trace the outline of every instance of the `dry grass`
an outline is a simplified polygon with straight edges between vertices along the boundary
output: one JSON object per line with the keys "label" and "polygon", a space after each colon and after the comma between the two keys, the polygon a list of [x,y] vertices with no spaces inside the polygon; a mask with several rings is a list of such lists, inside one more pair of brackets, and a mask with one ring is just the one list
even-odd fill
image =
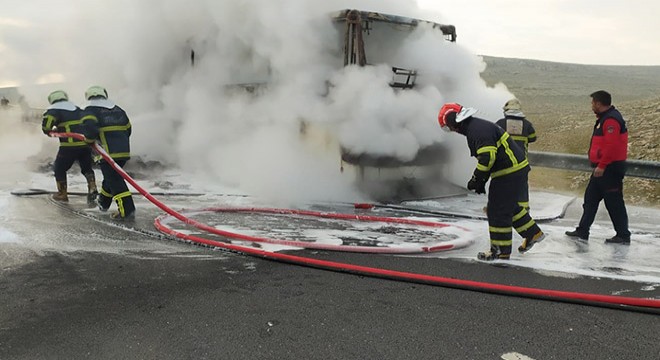
{"label": "dry grass", "polygon": [[[503,83],[521,100],[527,117],[534,123],[539,140],[530,146],[530,150],[578,154],[586,154],[595,118],[591,110],[589,93],[603,88],[613,94],[614,102],[626,119],[629,127],[629,158],[653,161],[660,161],[660,106],[660,98],[657,91],[660,87],[660,67],[636,66],[603,66],[556,63],[530,60],[484,57],[487,67],[482,76],[488,84]],[[530,187],[538,189],[545,189],[581,196],[588,180],[588,173],[534,167],[530,175]],[[626,177],[624,185],[624,194],[628,203],[645,206],[660,207],[660,181]]]}

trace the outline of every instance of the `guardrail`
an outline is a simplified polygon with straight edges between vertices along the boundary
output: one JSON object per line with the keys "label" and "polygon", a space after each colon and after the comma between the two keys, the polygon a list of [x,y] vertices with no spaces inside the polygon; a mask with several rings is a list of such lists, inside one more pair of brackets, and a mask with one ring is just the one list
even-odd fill
{"label": "guardrail", "polygon": [[[580,155],[545,152],[530,151],[527,155],[532,166],[589,172],[594,171],[586,155]],[[656,180],[660,180],[660,162],[653,161],[633,160],[627,160],[627,169],[626,176],[630,176]]]}

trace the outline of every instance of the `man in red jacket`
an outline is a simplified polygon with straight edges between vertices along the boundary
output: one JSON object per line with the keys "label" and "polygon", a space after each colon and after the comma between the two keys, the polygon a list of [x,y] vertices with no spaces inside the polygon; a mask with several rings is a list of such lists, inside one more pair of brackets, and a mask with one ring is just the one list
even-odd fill
{"label": "man in red jacket", "polygon": [[623,195],[623,179],[625,175],[628,143],[628,133],[625,121],[619,111],[611,105],[612,99],[608,92],[602,90],[591,93],[592,103],[592,109],[597,117],[592,136],[589,151],[589,159],[594,169],[584,194],[583,213],[578,227],[573,231],[567,231],[566,235],[588,241],[590,227],[593,223],[601,200],[604,200],[605,205],[616,232],[615,236],[606,240],[605,243],[624,244],[630,244],[630,232],[628,228],[628,218]]}

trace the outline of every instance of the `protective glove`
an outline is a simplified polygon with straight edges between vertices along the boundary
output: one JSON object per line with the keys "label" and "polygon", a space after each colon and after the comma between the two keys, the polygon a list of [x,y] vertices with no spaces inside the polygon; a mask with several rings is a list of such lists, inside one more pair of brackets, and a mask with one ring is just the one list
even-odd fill
{"label": "protective glove", "polygon": [[487,179],[486,180],[476,177],[478,176],[473,175],[473,176],[469,181],[467,185],[467,189],[470,190],[474,191],[478,194],[485,194],[486,192],[485,187]]}

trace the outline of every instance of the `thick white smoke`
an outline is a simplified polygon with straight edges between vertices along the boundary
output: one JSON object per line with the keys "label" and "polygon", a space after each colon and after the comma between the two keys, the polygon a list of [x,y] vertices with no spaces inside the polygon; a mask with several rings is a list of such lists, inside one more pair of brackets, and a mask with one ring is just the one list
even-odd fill
{"label": "thick white smoke", "polygon": [[[113,99],[128,111],[134,127],[132,144],[135,155],[180,166],[186,172],[209,175],[223,183],[236,185],[250,193],[296,199],[354,199],[352,171],[340,172],[340,146],[357,153],[392,156],[410,161],[418,150],[439,141],[452,144],[452,156],[459,160],[448,168],[448,177],[461,184],[472,167],[462,135],[442,133],[437,124],[437,112],[443,103],[451,101],[479,108],[483,117],[496,121],[502,105],[511,95],[504,87],[488,88],[479,75],[485,64],[456,43],[445,42],[440,31],[422,25],[402,42],[392,43],[367,37],[367,42],[384,44],[367,50],[373,61],[387,57],[392,62],[368,67],[343,67],[342,33],[331,23],[329,13],[346,8],[370,10],[437,21],[418,9],[414,1],[369,1],[245,0],[241,1],[115,0],[111,1],[73,1],[75,7],[62,14],[56,25],[39,23],[21,30],[24,35],[3,39],[3,53],[11,54],[1,65],[21,84],[31,84],[46,76],[62,79],[73,100],[83,105],[82,93],[89,85],[105,85]],[[391,65],[419,70],[416,91],[395,91],[388,85],[392,78]],[[269,84],[256,95],[230,89],[227,84],[265,81]],[[26,94],[32,106],[45,106],[45,89]],[[22,46],[25,42],[37,42],[41,46]],[[196,53],[191,67],[191,49]]]}

